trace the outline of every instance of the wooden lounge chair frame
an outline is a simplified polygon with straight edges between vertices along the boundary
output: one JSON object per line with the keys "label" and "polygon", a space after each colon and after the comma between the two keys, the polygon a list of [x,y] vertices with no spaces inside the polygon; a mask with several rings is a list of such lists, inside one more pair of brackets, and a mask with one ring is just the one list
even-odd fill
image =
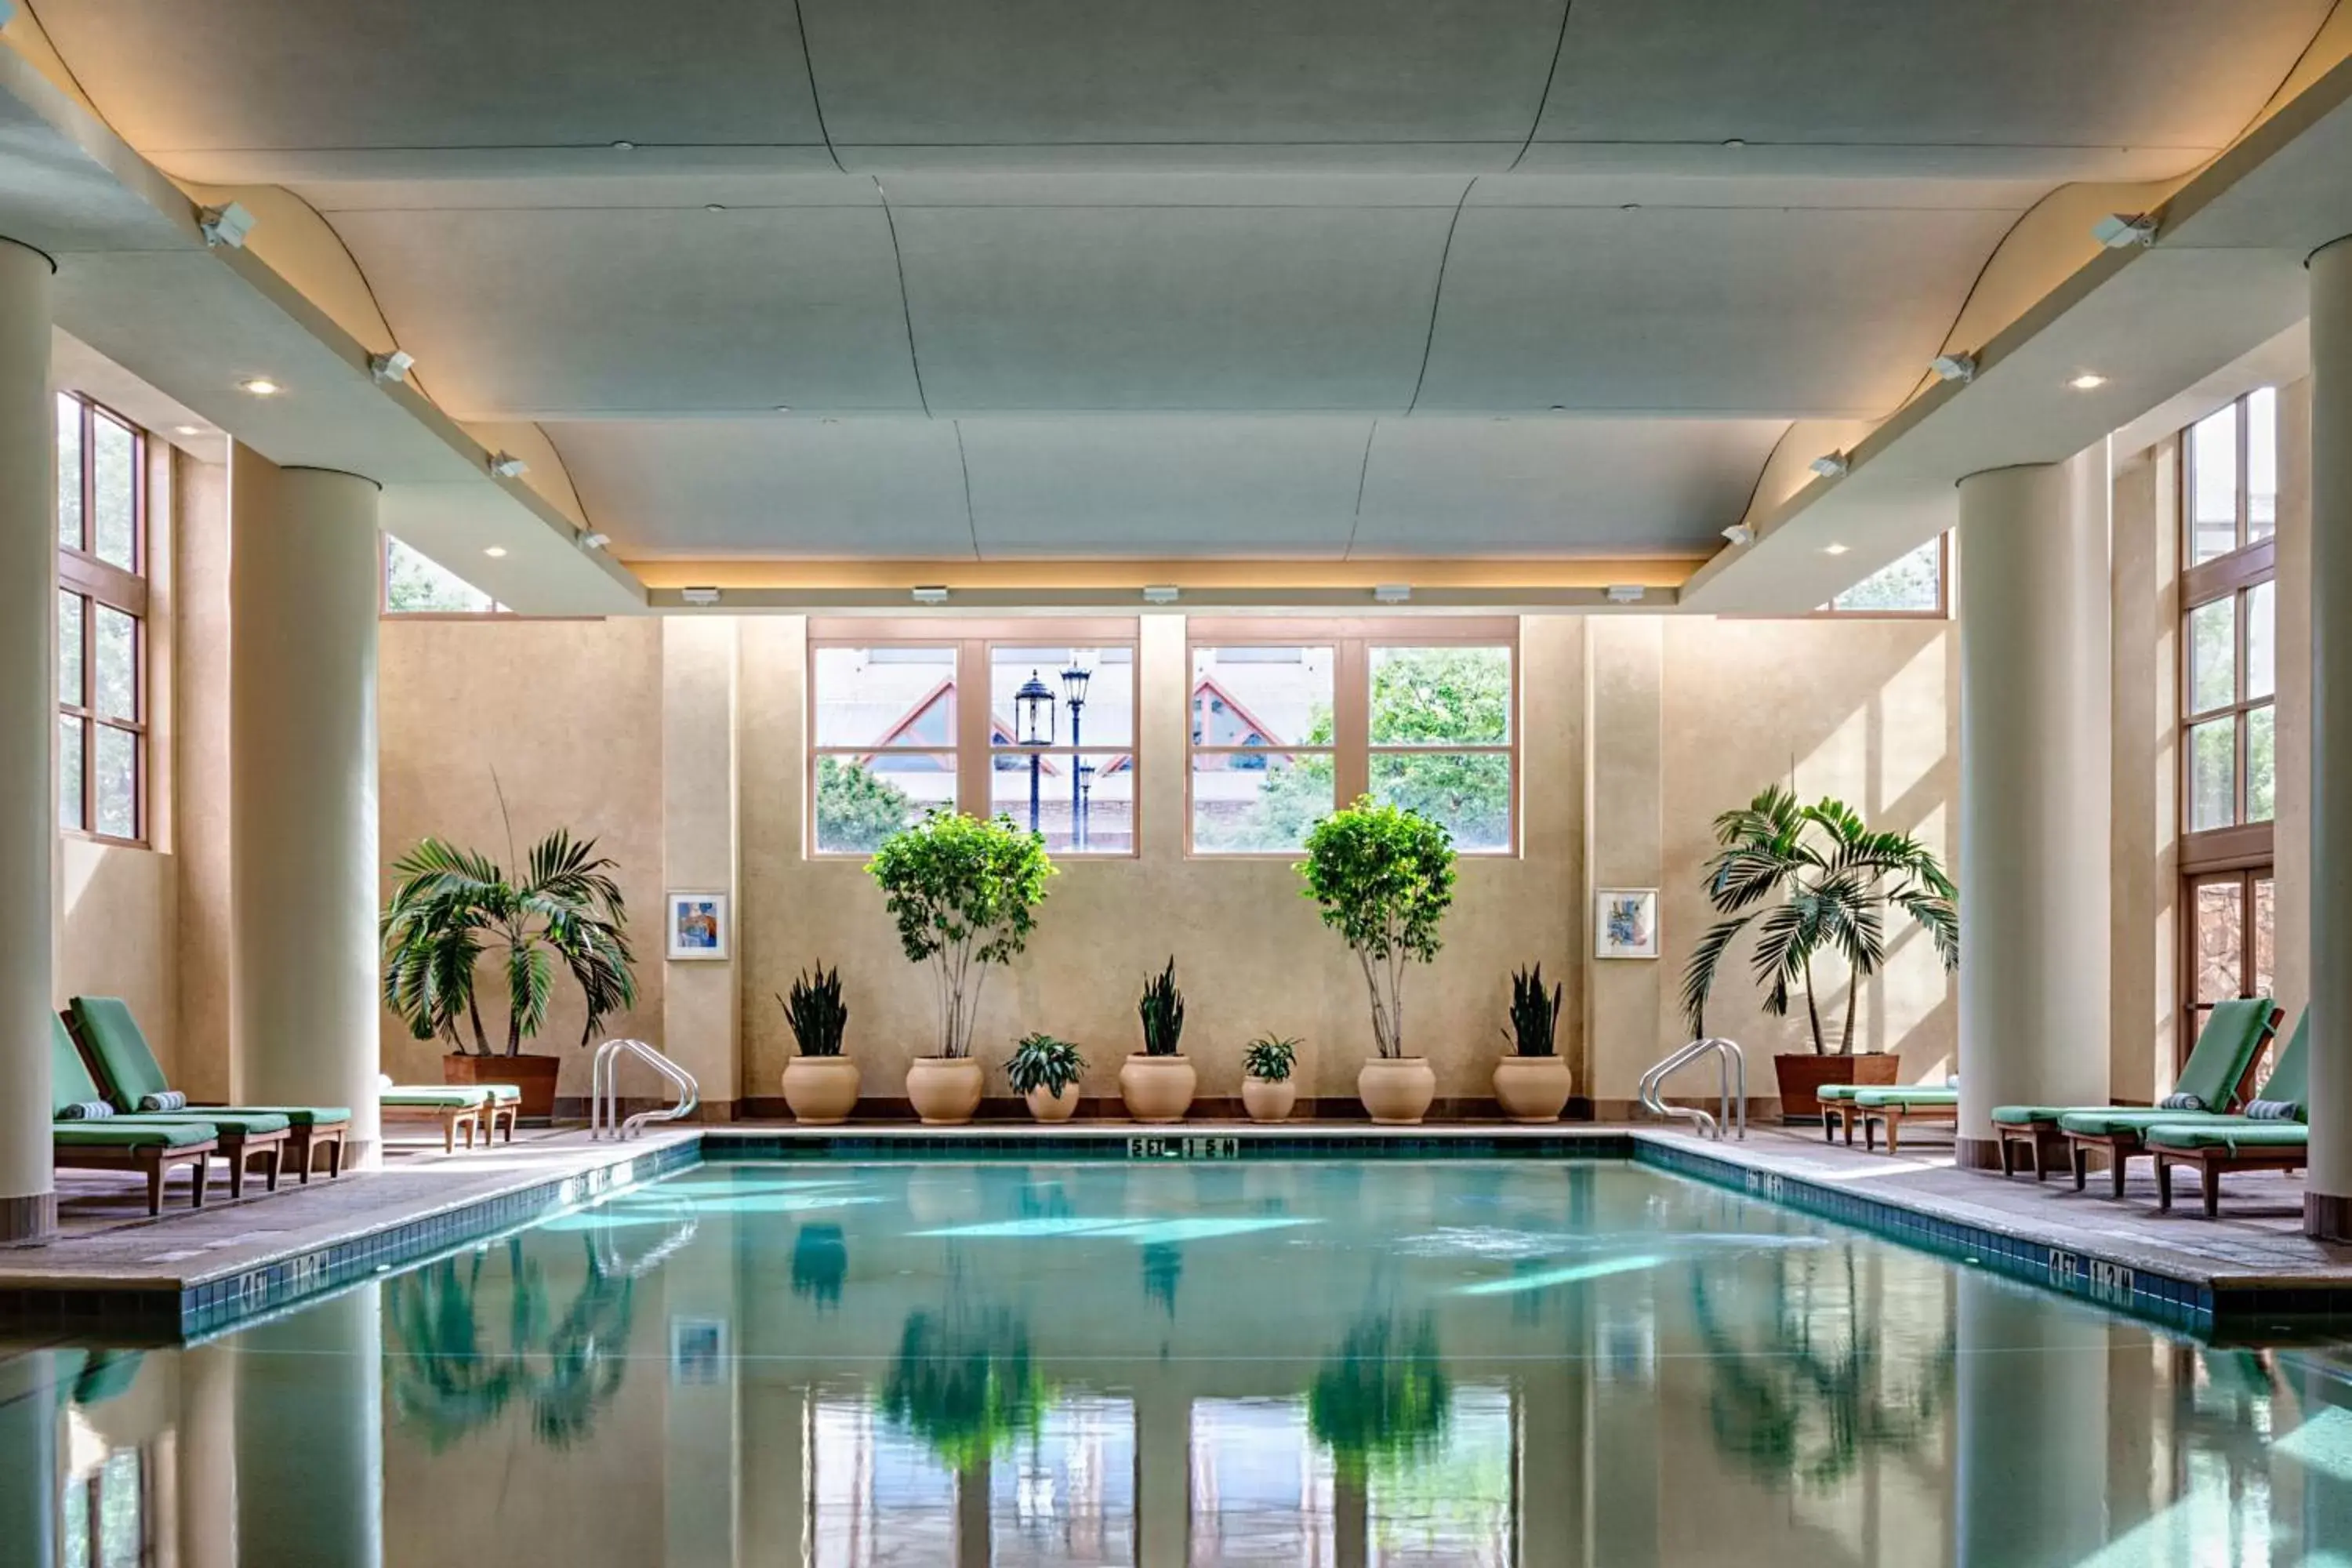
{"label": "wooden lounge chair frame", "polygon": [[[2085,1190],[2089,1155],[2095,1149],[2105,1152],[2111,1174],[2111,1197],[2125,1198],[2128,1161],[2136,1155],[2156,1153],[2144,1143],[2144,1129],[2119,1130],[2105,1133],[2068,1132],[2062,1128],[2061,1134],[2067,1142],[2075,1190]],[[2243,1107],[2254,1092],[2263,1050],[2258,1047],[2231,1092],[2229,1105]],[[2274,1009],[2270,1019],[2271,1029],[2264,1041],[2275,1037],[2276,1025],[2283,1019],[2284,1010]],[[2159,1187],[2165,1179],[2158,1161]]]}
{"label": "wooden lounge chair frame", "polygon": [[476,1102],[463,1105],[425,1106],[403,1106],[387,1103],[381,1105],[380,1113],[383,1121],[433,1122],[439,1124],[444,1133],[445,1152],[455,1153],[457,1133],[461,1127],[464,1131],[467,1149],[471,1150],[485,1110],[488,1108],[495,1118],[495,1107]]}
{"label": "wooden lounge chair frame", "polygon": [[2150,1146],[2145,1150],[2155,1162],[2159,1210],[2169,1213],[2173,1199],[2172,1174],[2174,1166],[2192,1166],[2199,1170],[2204,1217],[2218,1218],[2221,1174],[2231,1172],[2265,1170],[2291,1173],[2306,1167],[2308,1157],[2308,1143],[2301,1146],[2279,1146],[2233,1151],[2222,1145],[2189,1151]]}
{"label": "wooden lounge chair frame", "polygon": [[1865,1151],[1875,1152],[1874,1121],[1884,1124],[1887,1142],[1887,1152],[1891,1156],[1898,1152],[1900,1125],[1908,1121],[1935,1124],[1947,1124],[1958,1129],[1958,1105],[1955,1100],[1952,1103],[1909,1105],[1893,1104],[1866,1106],[1856,1104],[1851,1109],[1863,1123]]}
{"label": "wooden lounge chair frame", "polygon": [[161,1215],[163,1191],[169,1171],[183,1164],[191,1168],[192,1184],[191,1208],[203,1208],[205,1199],[210,1159],[220,1150],[216,1141],[170,1147],[161,1143],[116,1146],[60,1146],[53,1148],[53,1165],[64,1169],[131,1170],[144,1173],[147,1183],[147,1207],[150,1217]]}

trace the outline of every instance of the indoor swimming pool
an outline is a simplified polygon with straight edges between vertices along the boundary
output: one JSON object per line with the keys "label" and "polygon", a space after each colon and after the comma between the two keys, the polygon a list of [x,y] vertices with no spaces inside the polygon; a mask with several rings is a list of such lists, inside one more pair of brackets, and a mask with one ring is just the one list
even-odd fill
{"label": "indoor swimming pool", "polygon": [[1622,1162],[1383,1160],[863,1163],[815,1161],[711,1163],[199,1344],[175,1349],[50,1348],[14,1358],[4,1436],[12,1542],[47,1531],[67,1563],[305,1564],[1032,1565],[1997,1564],[2004,1568],[2352,1563],[2352,1361],[2330,1347],[2221,1348],[1720,1189]]}

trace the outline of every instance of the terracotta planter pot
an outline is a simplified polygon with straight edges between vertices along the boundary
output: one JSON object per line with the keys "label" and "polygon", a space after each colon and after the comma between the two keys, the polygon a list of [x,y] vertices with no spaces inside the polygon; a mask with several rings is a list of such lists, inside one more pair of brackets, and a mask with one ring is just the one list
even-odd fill
{"label": "terracotta planter pot", "polygon": [[1157,1057],[1137,1052],[1128,1058],[1119,1073],[1120,1091],[1130,1119],[1144,1123],[1170,1123],[1182,1121],[1195,1093],[1196,1074],[1188,1058],[1181,1054]]}
{"label": "terracotta planter pot", "polygon": [[908,1070],[907,1093],[920,1121],[927,1125],[962,1125],[971,1121],[981,1102],[983,1090],[983,1070],[979,1061],[969,1058],[924,1057],[916,1058]]}
{"label": "terracotta planter pot", "polygon": [[445,1083],[452,1086],[513,1085],[520,1091],[519,1120],[542,1122],[551,1121],[562,1058],[526,1054],[514,1056],[496,1055],[487,1058],[467,1054],[449,1054],[443,1057]]}
{"label": "terracotta planter pot", "polygon": [[1245,1110],[1253,1121],[1263,1123],[1276,1123],[1286,1121],[1291,1114],[1297,1100],[1297,1086],[1293,1079],[1271,1080],[1247,1075],[1243,1083],[1242,1097]]}
{"label": "terracotta planter pot", "polygon": [[1897,1081],[1901,1059],[1895,1055],[1885,1053],[1846,1056],[1809,1053],[1779,1054],[1773,1058],[1783,1122],[1817,1121],[1822,1113],[1817,1092],[1823,1085],[1853,1084],[1873,1087],[1893,1087]]}
{"label": "terracotta planter pot", "polygon": [[860,1072],[855,1061],[845,1057],[815,1057],[802,1055],[789,1058],[782,1077],[782,1093],[797,1121],[806,1125],[837,1125],[846,1121],[856,1107],[860,1089]]}
{"label": "terracotta planter pot", "polygon": [[1068,1121],[1076,1112],[1080,1097],[1078,1085],[1073,1082],[1058,1093],[1049,1093],[1043,1088],[1034,1089],[1025,1094],[1025,1102],[1034,1120],[1041,1123],[1056,1123]]}
{"label": "terracotta planter pot", "polygon": [[1494,1093],[1505,1118],[1521,1123],[1546,1123],[1557,1121],[1572,1091],[1572,1075],[1563,1058],[1508,1055],[1499,1059],[1493,1074]]}
{"label": "terracotta planter pot", "polygon": [[1419,1125],[1435,1097],[1435,1075],[1424,1058],[1413,1057],[1398,1058],[1375,1058],[1363,1063],[1359,1075],[1359,1097],[1373,1123],[1383,1125]]}

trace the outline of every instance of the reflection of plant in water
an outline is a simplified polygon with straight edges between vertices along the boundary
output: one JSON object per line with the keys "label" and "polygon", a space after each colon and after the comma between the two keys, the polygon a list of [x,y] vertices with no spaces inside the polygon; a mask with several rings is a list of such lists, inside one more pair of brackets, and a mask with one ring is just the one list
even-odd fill
{"label": "reflection of plant in water", "polygon": [[919,1310],[908,1317],[898,1354],[882,1392],[881,1410],[889,1420],[924,1440],[948,1467],[961,1471],[987,1459],[1019,1436],[1034,1433],[1050,1394],[1041,1372],[1033,1364],[1026,1324],[1001,1311],[946,1320]]}
{"label": "reflection of plant in water", "polygon": [[1158,1303],[1170,1319],[1174,1317],[1177,1290],[1182,1269],[1181,1248],[1174,1243],[1156,1242],[1144,1245],[1141,1249],[1141,1260],[1143,1289],[1147,1300]]}
{"label": "reflection of plant in water", "polygon": [[385,1306],[394,1345],[386,1377],[400,1420],[417,1424],[435,1452],[496,1421],[517,1398],[525,1403],[539,1439],[560,1447],[587,1435],[598,1411],[618,1391],[633,1319],[634,1283],[625,1274],[608,1269],[585,1236],[587,1276],[560,1317],[551,1316],[547,1279],[538,1259],[526,1255],[520,1236],[508,1242],[510,1287],[504,1334],[487,1333],[478,1319],[487,1252],[440,1261],[390,1282]]}
{"label": "reflection of plant in water", "polygon": [[814,1224],[802,1226],[796,1235],[790,1267],[790,1288],[795,1296],[812,1300],[822,1309],[839,1305],[848,1265],[845,1237],[841,1226],[834,1224]]}
{"label": "reflection of plant in water", "polygon": [[1447,1419],[1449,1389],[1438,1352],[1433,1322],[1426,1314],[1408,1327],[1387,1314],[1361,1318],[1318,1372],[1308,1390],[1309,1427],[1315,1438],[1330,1448],[1340,1475],[1360,1479],[1373,1461],[1411,1458],[1425,1451],[1443,1434]]}
{"label": "reflection of plant in water", "polygon": [[1844,1248],[1843,1286],[1822,1290],[1817,1267],[1825,1253],[1804,1254],[1802,1280],[1791,1282],[1788,1253],[1776,1258],[1778,1314],[1769,1345],[1748,1347],[1718,1321],[1702,1268],[1693,1269],[1693,1311],[1717,1381],[1710,1400],[1711,1426],[1719,1446],[1743,1458],[1757,1477],[1769,1482],[1787,1479],[1817,1489],[1831,1489],[1853,1473],[1864,1453],[1909,1454],[1936,1430],[1952,1387],[1957,1351],[1950,1327],[1926,1354],[1887,1353],[1875,1312],[1858,1289],[1852,1248]]}

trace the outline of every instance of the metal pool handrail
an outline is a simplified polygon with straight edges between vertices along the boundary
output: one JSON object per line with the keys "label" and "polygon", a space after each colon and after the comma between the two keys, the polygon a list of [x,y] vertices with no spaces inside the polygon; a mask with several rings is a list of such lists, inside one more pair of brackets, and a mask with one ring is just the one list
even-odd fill
{"label": "metal pool handrail", "polygon": [[[1732,1124],[1736,1092],[1738,1138],[1746,1140],[1748,1111],[1744,1052],[1735,1042],[1719,1037],[1693,1040],[1653,1066],[1642,1078],[1639,1093],[1642,1105],[1662,1118],[1689,1120],[1703,1136],[1720,1140]],[[1721,1113],[1718,1118],[1699,1108],[1672,1105],[1663,1098],[1663,1083],[1669,1075],[1710,1055],[1715,1056],[1718,1068]]]}
{"label": "metal pool handrail", "polygon": [[[610,1132],[616,1141],[623,1141],[640,1132],[645,1122],[655,1121],[683,1121],[699,1106],[698,1083],[691,1073],[645,1041],[630,1038],[608,1039],[598,1047],[592,1074],[592,1141]],[[617,1088],[618,1059],[623,1055],[632,1056],[645,1062],[678,1091],[678,1102],[666,1110],[636,1113],[624,1121],[620,1118]]]}

